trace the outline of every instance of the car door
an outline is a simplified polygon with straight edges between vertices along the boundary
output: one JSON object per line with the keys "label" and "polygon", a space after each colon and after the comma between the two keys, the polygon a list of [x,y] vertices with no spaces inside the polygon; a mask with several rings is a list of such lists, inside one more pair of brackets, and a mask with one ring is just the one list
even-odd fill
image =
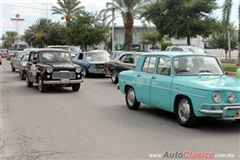
{"label": "car door", "polygon": [[18,54],[18,52],[14,53],[14,54],[10,61],[11,61],[13,67],[16,68],[17,67],[16,63],[16,59]]}
{"label": "car door", "polygon": [[114,68],[118,73],[125,70],[129,70],[133,69],[134,65],[135,67],[134,62],[134,58],[133,54],[126,54],[124,55],[117,61],[116,62],[114,65]]}
{"label": "car door", "polygon": [[29,77],[30,81],[35,82],[36,82],[37,68],[36,64],[38,63],[38,57],[39,59],[38,54],[38,52],[32,52],[32,58],[30,63],[31,63],[29,71],[29,74],[30,72]]}
{"label": "car door", "polygon": [[149,56],[145,57],[144,63],[142,68],[141,71],[138,72],[136,76],[135,87],[137,97],[138,101],[139,101],[146,104],[150,104],[151,100],[150,99],[150,95],[151,83],[153,75],[155,71],[155,69],[157,58],[156,56]]}
{"label": "car door", "polygon": [[156,73],[152,78],[151,85],[151,95],[150,93],[151,101],[151,105],[155,106],[156,107],[161,108],[166,110],[170,110],[170,105],[171,87],[173,79],[171,75],[171,67],[170,58],[166,56],[160,56],[158,62]]}

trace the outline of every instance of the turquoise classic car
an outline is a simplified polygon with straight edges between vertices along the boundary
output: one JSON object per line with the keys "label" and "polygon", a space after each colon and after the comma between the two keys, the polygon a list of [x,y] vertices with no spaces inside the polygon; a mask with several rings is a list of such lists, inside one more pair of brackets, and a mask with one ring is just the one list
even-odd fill
{"label": "turquoise classic car", "polygon": [[182,126],[189,127],[194,125],[198,117],[211,117],[229,120],[235,120],[239,122],[240,118],[240,80],[227,76],[224,72],[218,59],[213,56],[205,54],[199,54],[188,52],[173,52],[168,51],[164,52],[159,52],[147,53],[140,56],[138,63],[134,70],[121,72],[120,75],[118,87],[125,96],[126,103],[129,109],[137,110],[142,103],[175,113],[178,121]]}

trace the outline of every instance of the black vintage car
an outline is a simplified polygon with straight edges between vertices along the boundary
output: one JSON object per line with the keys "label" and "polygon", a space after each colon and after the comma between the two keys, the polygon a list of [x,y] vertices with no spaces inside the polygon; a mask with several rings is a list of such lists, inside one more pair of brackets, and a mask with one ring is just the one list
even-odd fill
{"label": "black vintage car", "polygon": [[81,67],[76,65],[72,63],[71,54],[68,52],[64,50],[54,49],[35,49],[30,52],[28,62],[26,66],[27,73],[26,74],[26,83],[28,87],[34,86],[33,85],[33,83],[37,83],[39,91],[42,92],[46,91],[48,86],[59,86],[72,87],[73,92],[74,91],[78,91],[80,89],[80,85],[83,80],[82,77],[82,71]]}
{"label": "black vintage car", "polygon": [[118,83],[119,72],[127,70],[131,70],[135,67],[139,57],[141,53],[139,52],[131,52],[123,51],[120,56],[105,63],[104,66],[104,72],[106,76],[110,75],[112,83]]}

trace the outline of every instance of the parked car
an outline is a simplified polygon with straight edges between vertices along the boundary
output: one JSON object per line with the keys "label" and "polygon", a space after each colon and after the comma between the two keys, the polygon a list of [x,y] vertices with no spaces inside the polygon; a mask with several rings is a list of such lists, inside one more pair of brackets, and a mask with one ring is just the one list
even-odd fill
{"label": "parked car", "polygon": [[21,80],[25,80],[26,76],[26,65],[28,61],[29,57],[29,54],[24,54],[21,59],[19,69],[19,78],[20,76]]}
{"label": "parked car", "polygon": [[207,52],[201,48],[195,46],[185,45],[177,45],[173,46],[168,46],[166,49],[166,51],[176,51],[180,52],[178,51],[192,52],[197,54],[202,53],[208,54],[207,53]]}
{"label": "parked car", "polygon": [[81,71],[81,67],[72,63],[72,59],[70,53],[64,50],[45,48],[47,49],[43,49],[33,50],[30,52],[28,62],[26,68],[27,71],[26,76],[26,83],[28,87],[29,87],[33,86],[33,82],[38,84],[38,89],[41,93],[42,92],[46,91],[48,86],[59,86],[72,87],[73,92],[74,91],[78,91],[80,89],[80,85],[83,80],[82,77]]}
{"label": "parked car", "polygon": [[120,56],[125,52],[127,51],[112,51],[110,54],[110,58],[111,60],[116,58]]}
{"label": "parked car", "polygon": [[109,53],[107,51],[103,50],[92,50],[94,51],[90,51],[81,53],[80,52],[77,56],[73,61],[74,63],[79,65],[83,68],[83,72],[84,76],[88,76],[90,74],[97,74],[104,75],[104,63],[108,61],[109,59]]}
{"label": "parked car", "polygon": [[125,94],[126,103],[129,109],[137,110],[142,102],[145,104],[175,113],[180,124],[187,127],[193,126],[196,122],[198,117],[210,117],[228,120],[235,120],[239,121],[240,117],[240,80],[225,75],[222,68],[219,60],[213,56],[205,54],[197,54],[190,52],[160,52],[154,53],[145,54],[140,57],[137,65],[134,70],[121,72],[119,80],[119,87],[121,92]]}
{"label": "parked car", "polygon": [[69,52],[70,52],[72,57],[75,58],[79,52],[83,52],[82,51],[79,46],[74,46],[60,45],[50,45],[52,46],[48,46],[48,48],[63,49]]}
{"label": "parked car", "polygon": [[2,65],[2,56],[0,54],[0,65]]}
{"label": "parked car", "polygon": [[136,66],[136,62],[137,62],[140,55],[140,53],[138,52],[123,52],[120,56],[114,59],[109,61],[104,64],[104,69],[105,75],[110,75],[111,79],[111,80],[113,83],[117,83],[118,81],[120,71],[131,70]]}
{"label": "parked car", "polygon": [[16,52],[15,52],[13,56],[10,60],[10,63],[12,71],[15,72],[16,69],[20,69],[20,65],[22,56],[25,54],[29,54],[29,52],[27,51],[18,51]]}

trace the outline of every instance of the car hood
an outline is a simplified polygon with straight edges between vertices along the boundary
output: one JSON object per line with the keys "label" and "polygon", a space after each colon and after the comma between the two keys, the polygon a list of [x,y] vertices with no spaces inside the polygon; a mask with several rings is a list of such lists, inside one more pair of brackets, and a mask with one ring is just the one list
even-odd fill
{"label": "car hood", "polygon": [[[183,76],[175,77],[173,83],[177,85],[183,86],[200,89],[205,90],[230,90],[240,92],[240,80],[235,78],[224,75],[222,76],[188,76],[190,77]],[[187,83],[183,83],[187,81]]]}
{"label": "car hood", "polygon": [[55,62],[53,63],[45,63],[43,64],[48,65],[52,67],[57,70],[64,69],[70,69],[70,70],[75,68],[77,66],[75,64],[66,62]]}

